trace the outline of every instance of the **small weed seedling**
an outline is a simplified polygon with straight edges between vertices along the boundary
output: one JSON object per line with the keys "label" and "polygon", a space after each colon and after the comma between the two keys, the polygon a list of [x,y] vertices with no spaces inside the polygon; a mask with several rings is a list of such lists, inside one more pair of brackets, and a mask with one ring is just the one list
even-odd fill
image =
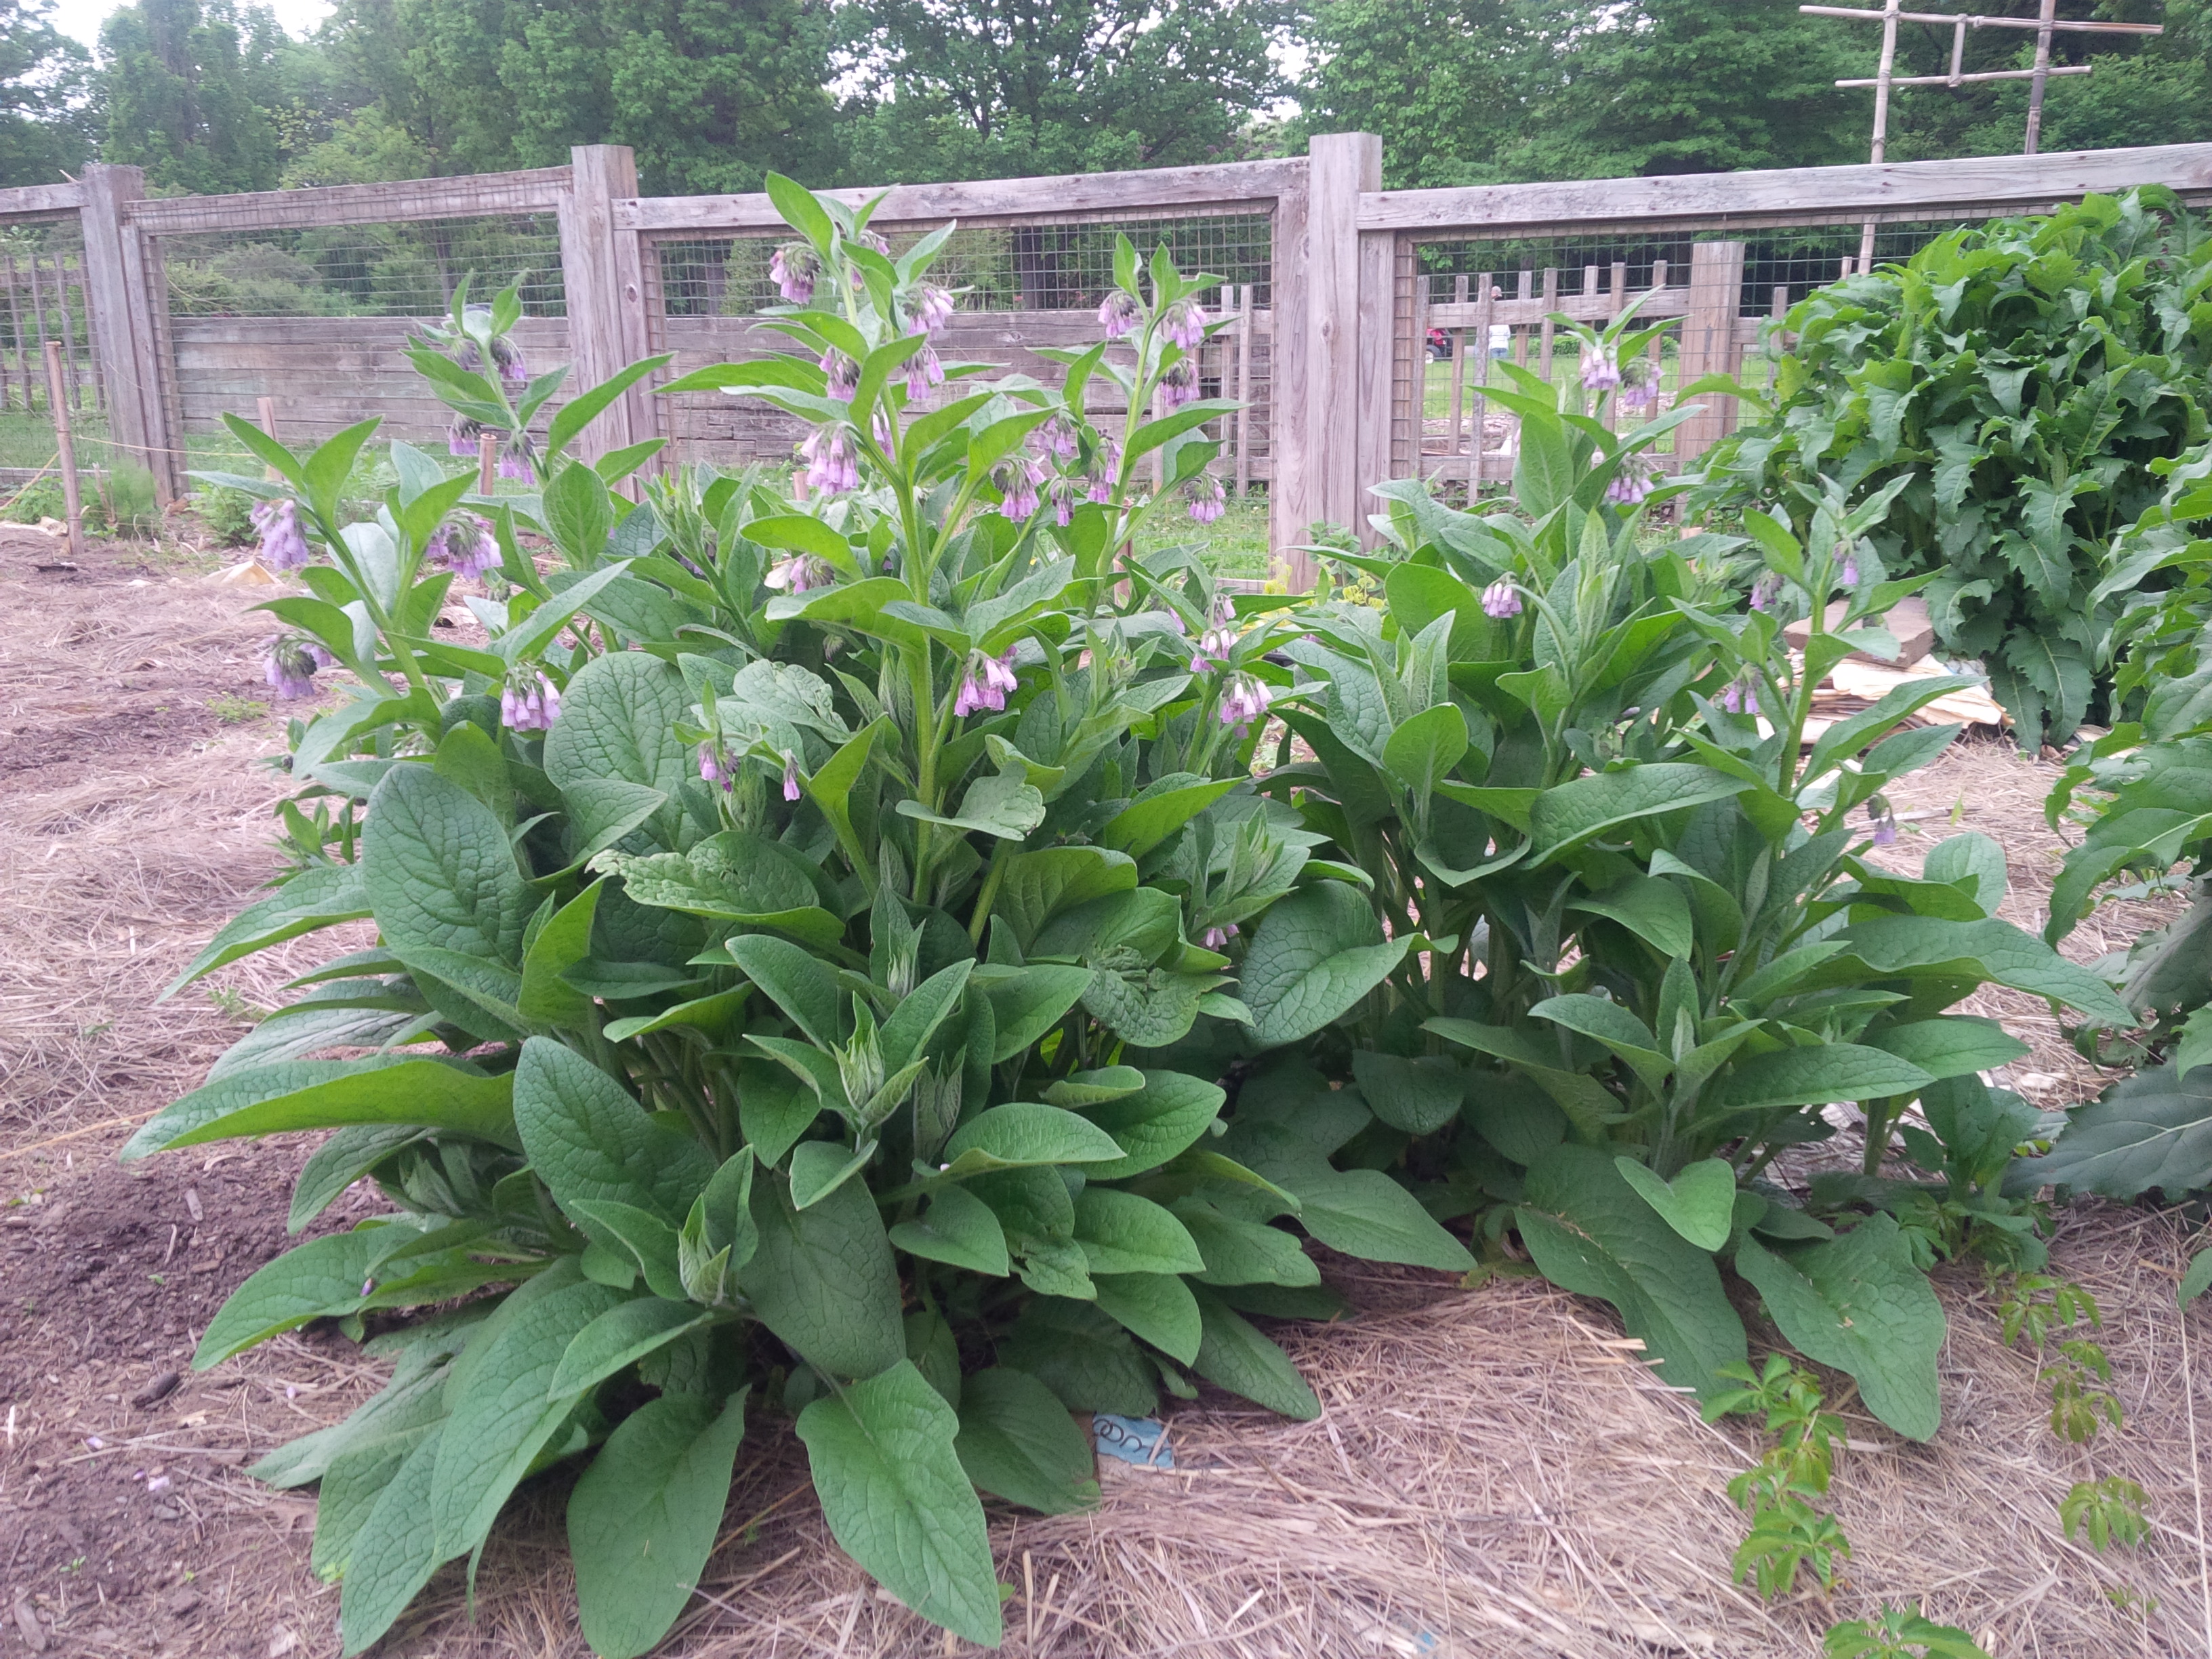
{"label": "small weed seedling", "polygon": [[1750,1576],[1762,1597],[1771,1600],[1790,1592],[1801,1568],[1809,1568],[1824,1593],[1832,1589],[1852,1550],[1835,1517],[1807,1501],[1827,1493],[1835,1449],[1845,1437],[1843,1420],[1822,1409],[1823,1398],[1814,1377],[1776,1353],[1756,1375],[1747,1365],[1724,1367],[1722,1375],[1741,1379],[1747,1386],[1715,1395],[1703,1409],[1708,1423],[1729,1414],[1762,1414],[1765,1431],[1777,1440],[1755,1466],[1729,1482],[1729,1498],[1751,1516],[1751,1530],[1734,1559],[1733,1571],[1738,1581]]}
{"label": "small weed seedling", "polygon": [[[2085,1446],[2106,1427],[2123,1427],[2124,1412],[2118,1397],[2102,1385],[2112,1382],[2112,1367],[2100,1344],[2086,1337],[2058,1335],[2084,1322],[2092,1328],[2101,1328],[2101,1313],[2086,1288],[2045,1275],[2019,1275],[2000,1306],[2002,1334],[2008,1345],[2024,1335],[2039,1353],[2055,1335],[2057,1360],[2040,1366],[2038,1377],[2050,1386],[2052,1401],[2051,1428],[2060,1439]],[[2080,1532],[2100,1555],[2114,1545],[2134,1548],[2148,1536],[2147,1496],[2141,1486],[2121,1476],[2075,1483],[2059,1506],[2061,1523],[2069,1540]]]}
{"label": "small weed seedling", "polygon": [[1989,1659],[1989,1655],[1960,1628],[1932,1623],[1916,1607],[1885,1606],[1876,1620],[1844,1621],[1832,1627],[1824,1638],[1823,1659]]}
{"label": "small weed seedling", "polygon": [[226,694],[211,700],[208,705],[210,712],[224,725],[246,724],[264,717],[269,712],[269,704],[259,700]]}

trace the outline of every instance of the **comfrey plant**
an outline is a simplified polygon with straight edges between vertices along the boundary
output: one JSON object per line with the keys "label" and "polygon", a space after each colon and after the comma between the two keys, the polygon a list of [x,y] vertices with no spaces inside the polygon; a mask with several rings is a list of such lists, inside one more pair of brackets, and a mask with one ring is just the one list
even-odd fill
{"label": "comfrey plant", "polygon": [[[1312,973],[1244,981],[1226,951],[1275,906],[1345,873],[1310,854],[1320,838],[1249,779],[1288,626],[1240,623],[1188,562],[1114,562],[1147,510],[1127,489],[1136,460],[1167,449],[1169,477],[1188,483],[1209,458],[1201,402],[1141,418],[1204,325],[1166,260],[1115,290],[1133,321],[1072,363],[1069,391],[925,359],[949,301],[927,279],[941,234],[893,258],[853,210],[771,180],[800,239],[779,257],[792,303],[764,325],[807,346],[676,382],[747,389],[807,422],[823,489],[802,507],[752,482],[684,472],[623,502],[589,466],[560,467],[526,509],[569,558],[536,611],[520,602],[537,571],[510,551],[511,635],[577,639],[568,663],[519,652],[506,679],[464,654],[390,752],[301,768],[368,798],[357,860],[307,869],[225,928],[185,977],[338,921],[373,921],[377,942],[331,961],[132,1142],[127,1155],[276,1129],[334,1128],[299,1183],[295,1231],[367,1177],[394,1209],[281,1256],[237,1290],[203,1339],[202,1365],[315,1317],[376,1322],[392,1382],[349,1419],[264,1459],[264,1479],[322,1485],[314,1565],[340,1581],[343,1645],[355,1653],[385,1632],[442,1563],[477,1552],[515,1486],[555,1462],[590,1457],[567,1511],[584,1636],[602,1656],[644,1653],[685,1607],[714,1540],[746,1418],[794,1416],[832,1533],[895,1596],[964,1638],[997,1643],[1000,1601],[979,1493],[1051,1512],[1095,1502],[1090,1449],[1069,1411],[1143,1413],[1200,1376],[1300,1417],[1319,1406],[1283,1352],[1248,1319],[1327,1307],[1297,1231],[1383,1260],[1470,1260],[1400,1187],[1376,1175],[1276,1182],[1221,1140],[1222,1087],[1164,1060],[1202,1019],[1241,1026],[1340,1013],[1358,991]],[[405,596],[453,579],[408,565],[367,623],[416,640],[434,607]],[[1086,414],[1083,380],[1116,376],[1135,415],[1109,436]],[[389,503],[394,544],[420,549],[448,508]],[[391,588],[357,526],[331,526],[325,544]]]}
{"label": "comfrey plant", "polygon": [[[1746,1348],[1721,1267],[1751,1282],[1788,1340],[1812,1358],[1852,1372],[1871,1411],[1911,1436],[1936,1431],[1942,1312],[1920,1269],[1955,1249],[2034,1258],[2032,1217],[1996,1188],[2037,1114],[1978,1075],[2026,1051],[1991,1023],[1945,1012],[1981,982],[2001,982],[2108,1015],[2118,1007],[2102,981],[1994,915],[2006,876],[1995,843],[1966,835],[1930,849],[1917,876],[1898,875],[1872,856],[1888,823],[1883,789],[1947,746],[1956,728],[1903,729],[1913,713],[1959,681],[1921,681],[1815,734],[1812,690],[1848,651],[1893,648],[1870,623],[1917,584],[1886,580],[1869,533],[1884,503],[1848,508],[1832,490],[1807,504],[1808,539],[1762,514],[1745,515],[1764,580],[1760,609],[1717,610],[1718,541],[1641,543],[1632,506],[1607,501],[1624,453],[1649,447],[1649,428],[1619,433],[1534,386],[1511,396],[1523,424],[1516,514],[1458,514],[1396,487],[1387,526],[1411,550],[1387,573],[1388,613],[1322,612],[1286,653],[1313,680],[1283,715],[1316,757],[1271,777],[1346,878],[1285,899],[1260,925],[1242,972],[1248,1004],[1281,952],[1326,939],[1355,1004],[1336,1019],[1284,1018],[1210,1030],[1224,1055],[1295,1042],[1318,1078],[1340,1079],[1328,1121],[1335,1168],[1399,1180],[1437,1216],[1476,1215],[1495,1249],[1509,1227],[1554,1283],[1613,1301],[1673,1381],[1709,1394]],[[1837,1133],[1826,1109],[1841,1103],[1864,1127],[1858,1165],[1792,1192],[1775,1182],[1779,1155]],[[1247,1083],[1224,1150],[1280,1182],[1251,1123]],[[1784,651],[1780,630],[1795,616],[1813,618],[1802,657]],[[1279,1121],[1316,1122],[1312,1109],[1267,1100]]]}

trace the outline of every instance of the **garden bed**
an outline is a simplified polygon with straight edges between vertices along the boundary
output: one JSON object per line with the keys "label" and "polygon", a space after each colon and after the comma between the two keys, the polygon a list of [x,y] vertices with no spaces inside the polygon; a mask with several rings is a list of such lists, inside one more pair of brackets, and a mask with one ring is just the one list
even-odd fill
{"label": "garden bed", "polygon": [[[2048,1406],[2029,1358],[1999,1346],[1995,1301],[1972,1269],[1944,1270],[1946,1425],[1932,1447],[1903,1443],[1842,1397],[1855,1447],[1839,1461],[1833,1506],[1860,1553],[1832,1607],[1811,1595],[1770,1608],[1727,1580],[1742,1524],[1721,1488],[1753,1455],[1741,1430],[1709,1430],[1626,1350],[1609,1311],[1534,1282],[1499,1278],[1465,1293],[1441,1277],[1332,1261],[1328,1271],[1358,1310],[1347,1323],[1279,1332],[1326,1407],[1318,1421],[1295,1425],[1212,1391],[1171,1418],[1172,1473],[1108,1468],[1103,1510],[1053,1520],[994,1510],[1011,1653],[1805,1654],[1828,1621],[1917,1596],[2002,1656],[2190,1652],[2205,1618],[2191,1382],[2208,1357],[2180,1347],[2173,1223],[2126,1212],[2068,1214],[2055,1265],[2097,1294],[2128,1426],[2100,1438],[2096,1468],[2142,1483],[2155,1530],[2141,1552],[2104,1559],[2061,1537],[2056,1505],[2087,1462],[2042,1425]],[[276,718],[252,712],[266,624],[237,592],[111,551],[57,572],[52,541],[27,531],[0,543],[9,624],[0,651],[0,855],[13,902],[0,915],[0,1650],[124,1655],[333,1654],[337,1595],[307,1571],[311,1500],[246,1480],[239,1468],[281,1439],[341,1416],[375,1386],[377,1369],[328,1330],[283,1337],[208,1375],[185,1365],[198,1331],[231,1287],[282,1247],[285,1195],[307,1147],[300,1138],[221,1146],[121,1168],[112,1155],[133,1125],[192,1083],[239,1029],[225,1002],[266,1002],[289,968],[281,949],[225,970],[217,994],[154,1006],[155,991],[269,873],[268,811],[283,784],[257,762],[282,742]],[[886,1599],[827,1542],[796,1443],[757,1413],[718,1548],[673,1654],[923,1654],[951,1641]],[[471,1633],[459,1570],[449,1568],[386,1646],[411,1655],[579,1655],[555,1491],[539,1491],[486,1552]],[[2034,928],[2058,848],[2040,816],[2051,770],[1996,744],[1961,745],[1896,793],[1905,854],[1960,826],[1997,838],[2012,862],[2008,918]],[[2036,1000],[1992,991],[1975,1004],[2034,1045],[2008,1080],[2046,1109],[2088,1097],[2100,1084]],[[2081,959],[2127,942],[2152,913],[2100,912],[2066,944]],[[2158,1600],[2148,1629],[2107,1595],[2123,1588]]]}

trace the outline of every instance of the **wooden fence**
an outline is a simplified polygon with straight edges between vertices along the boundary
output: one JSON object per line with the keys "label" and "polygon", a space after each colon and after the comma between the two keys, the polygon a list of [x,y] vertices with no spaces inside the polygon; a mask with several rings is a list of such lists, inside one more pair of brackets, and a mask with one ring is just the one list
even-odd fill
{"label": "wooden fence", "polygon": [[[1555,317],[1601,325],[1633,303],[1642,319],[1669,325],[1652,359],[1668,396],[1704,373],[1738,371],[1793,294],[1849,268],[1821,253],[1823,228],[1890,226],[1898,235],[2153,182],[2212,199],[2212,144],[1980,160],[1450,190],[1382,191],[1380,140],[1354,133],[1316,137],[1308,157],[1158,171],[892,188],[872,222],[896,242],[956,222],[979,274],[952,326],[947,354],[1048,377],[1057,367],[1039,350],[1095,340],[1100,249],[1116,228],[1194,251],[1183,263],[1220,276],[1208,308],[1229,321],[1203,351],[1203,382],[1244,407],[1219,425],[1221,482],[1234,493],[1266,492],[1272,545],[1294,582],[1312,578],[1298,546],[1315,521],[1360,526],[1375,481],[1418,475],[1478,492],[1510,475],[1513,424],[1487,404],[1498,355],[1547,377],[1575,362]],[[70,397],[106,409],[111,442],[150,467],[164,500],[180,493],[192,438],[268,397],[286,441],[309,441],[372,413],[396,436],[433,438],[446,417],[404,364],[406,338],[492,247],[507,275],[529,264],[529,312],[516,337],[532,366],[572,360],[580,386],[652,352],[673,352],[672,373],[779,348],[752,325],[764,250],[786,232],[765,195],[641,198],[630,150],[594,145],[574,150],[571,166],[495,175],[222,197],[147,199],[138,169],[95,165],[81,183],[0,192],[0,228],[76,222],[83,255],[17,263],[0,247],[0,407],[32,397],[35,349],[52,337],[84,358]],[[641,386],[603,415],[586,440],[593,452],[663,437],[664,459],[788,460],[796,431],[765,407],[726,398],[668,399]],[[1715,399],[1674,435],[1674,459],[1686,461],[1731,428],[1733,408]],[[1803,252],[1791,282],[1771,281],[1778,237]],[[1123,419],[1096,380],[1093,416]]]}

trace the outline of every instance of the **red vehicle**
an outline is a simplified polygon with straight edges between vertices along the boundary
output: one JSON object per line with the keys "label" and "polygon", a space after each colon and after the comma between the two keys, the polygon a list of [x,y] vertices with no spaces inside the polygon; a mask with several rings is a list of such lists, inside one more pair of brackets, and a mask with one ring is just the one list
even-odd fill
{"label": "red vehicle", "polygon": [[1447,331],[1442,329],[1432,328],[1427,331],[1426,343],[1429,357],[1433,361],[1448,361],[1452,356],[1451,343]]}

